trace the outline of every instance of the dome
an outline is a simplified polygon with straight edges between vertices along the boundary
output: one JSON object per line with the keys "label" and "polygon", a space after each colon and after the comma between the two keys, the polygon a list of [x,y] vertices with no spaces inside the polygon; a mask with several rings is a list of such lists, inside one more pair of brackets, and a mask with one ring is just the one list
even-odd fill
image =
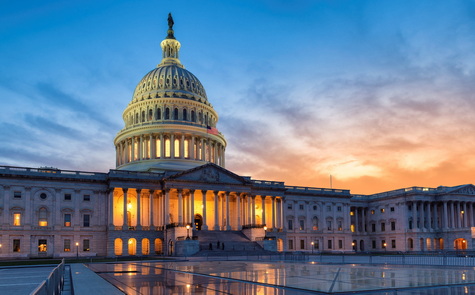
{"label": "dome", "polygon": [[185,98],[208,104],[209,104],[204,87],[203,86],[196,76],[187,70],[182,65],[174,64],[165,64],[161,63],[157,67],[146,74],[141,80],[136,87],[133,96],[132,103],[139,102],[146,99],[171,96]]}

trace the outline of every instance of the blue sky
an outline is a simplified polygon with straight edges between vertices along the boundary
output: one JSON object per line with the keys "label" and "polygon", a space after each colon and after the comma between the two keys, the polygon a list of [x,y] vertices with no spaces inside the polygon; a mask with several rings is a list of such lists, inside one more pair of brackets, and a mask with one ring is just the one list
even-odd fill
{"label": "blue sky", "polygon": [[201,80],[214,107],[220,116],[218,127],[228,140],[226,166],[233,172],[259,179],[283,181],[290,185],[328,187],[330,173],[335,187],[350,189],[356,193],[370,193],[410,186],[454,185],[474,182],[475,114],[474,79],[475,57],[475,1],[403,1],[342,1],[287,1],[273,0],[251,1],[104,1],[11,1],[2,3],[0,11],[0,141],[0,164],[31,167],[50,166],[72,170],[107,171],[115,166],[114,136],[123,126],[121,116],[139,80],[161,61],[160,43],[166,35],[168,12],[172,12],[175,20],[175,35],[182,45],[181,62]]}

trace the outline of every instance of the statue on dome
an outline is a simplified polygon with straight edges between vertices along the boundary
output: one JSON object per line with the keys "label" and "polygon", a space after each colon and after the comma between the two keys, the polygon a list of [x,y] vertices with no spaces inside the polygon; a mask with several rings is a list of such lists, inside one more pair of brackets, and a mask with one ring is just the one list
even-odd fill
{"label": "statue on dome", "polygon": [[174,23],[173,18],[170,12],[168,15],[168,23],[169,29],[173,29],[173,27]]}

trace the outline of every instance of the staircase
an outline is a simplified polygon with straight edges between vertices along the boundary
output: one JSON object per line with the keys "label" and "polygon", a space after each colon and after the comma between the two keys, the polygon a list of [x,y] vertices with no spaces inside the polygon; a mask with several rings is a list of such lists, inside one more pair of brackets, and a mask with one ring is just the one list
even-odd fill
{"label": "staircase", "polygon": [[[194,231],[193,235],[197,237],[200,245],[200,252],[199,252],[193,256],[229,255],[237,254],[238,255],[253,252],[266,253],[260,245],[256,242],[251,241],[240,231]],[[209,247],[211,242],[211,248]],[[218,241],[219,243],[219,249],[218,246]]]}

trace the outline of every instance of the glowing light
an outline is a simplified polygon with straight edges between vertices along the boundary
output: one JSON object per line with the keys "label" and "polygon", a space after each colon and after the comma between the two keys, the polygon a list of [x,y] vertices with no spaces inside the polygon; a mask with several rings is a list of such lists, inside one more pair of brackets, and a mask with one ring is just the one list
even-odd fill
{"label": "glowing light", "polygon": [[132,204],[129,202],[127,205],[127,207],[129,210],[132,209]]}

